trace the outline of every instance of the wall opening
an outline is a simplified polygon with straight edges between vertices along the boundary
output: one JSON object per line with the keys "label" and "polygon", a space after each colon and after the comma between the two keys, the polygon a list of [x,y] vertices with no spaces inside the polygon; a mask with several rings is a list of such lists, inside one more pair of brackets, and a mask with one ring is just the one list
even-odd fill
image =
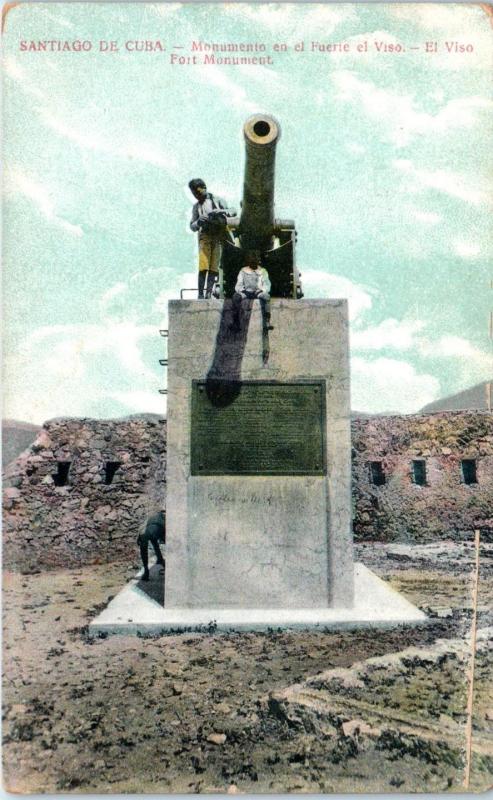
{"label": "wall opening", "polygon": [[425,460],[412,460],[412,478],[413,482],[417,485],[423,486],[427,484],[426,475],[426,464]]}
{"label": "wall opening", "polygon": [[55,486],[64,486],[68,484],[68,480],[71,463],[70,461],[58,461],[57,464],[57,473],[52,475]]}
{"label": "wall opening", "polygon": [[111,485],[114,477],[117,471],[121,465],[121,462],[107,461],[105,467],[105,485]]}
{"label": "wall opening", "polygon": [[461,462],[461,475],[463,483],[470,485],[471,484],[476,484],[477,482],[476,459],[463,459]]}
{"label": "wall opening", "polygon": [[371,484],[378,486],[384,485],[386,482],[386,478],[382,462],[380,461],[370,461],[369,464],[369,479]]}

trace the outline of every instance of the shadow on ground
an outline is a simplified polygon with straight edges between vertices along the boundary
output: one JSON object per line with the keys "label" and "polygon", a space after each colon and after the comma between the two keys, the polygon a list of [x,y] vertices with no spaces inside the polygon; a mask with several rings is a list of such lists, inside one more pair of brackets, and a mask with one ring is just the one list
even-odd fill
{"label": "shadow on ground", "polygon": [[139,590],[152,600],[164,607],[164,581],[165,571],[159,564],[155,564],[149,568],[149,572],[150,578],[148,582],[141,579],[136,583]]}

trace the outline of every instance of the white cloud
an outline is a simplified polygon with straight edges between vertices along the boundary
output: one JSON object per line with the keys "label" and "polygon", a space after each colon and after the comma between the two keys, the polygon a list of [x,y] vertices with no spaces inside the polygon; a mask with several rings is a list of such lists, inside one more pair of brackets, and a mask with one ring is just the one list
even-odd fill
{"label": "white cloud", "polygon": [[105,324],[113,326],[120,322],[130,322],[134,323],[136,319],[136,311],[129,306],[129,299],[128,295],[129,285],[123,282],[118,282],[101,295],[99,303],[100,312]]}
{"label": "white cloud", "polygon": [[[148,337],[154,337],[158,334],[156,327],[151,325],[137,325],[132,322],[88,324],[83,323],[62,325],[46,326],[36,329],[22,346],[27,353],[36,354],[37,360],[41,358],[48,371],[59,373],[59,362],[68,360],[64,357],[70,352],[71,357],[63,368],[64,374],[83,374],[90,360],[98,354],[107,353],[114,357],[119,364],[132,374],[144,376],[155,376],[143,361],[139,346],[141,340]],[[85,362],[85,356],[91,357]]]}
{"label": "white cloud", "polygon": [[143,278],[155,278],[166,279],[169,272],[169,268],[163,267],[149,267],[149,268],[141,270],[132,274],[129,280],[130,283],[140,282]]}
{"label": "white cloud", "polygon": [[[181,274],[176,278],[172,287],[162,290],[156,297],[153,304],[153,310],[162,314],[165,325],[167,325],[168,313],[168,301],[173,300],[180,299],[180,289],[191,289],[196,290],[198,279],[197,272],[187,272]],[[186,292],[183,299],[194,299],[195,295],[191,292]]]}
{"label": "white cloud", "polygon": [[[130,381],[148,393],[159,388],[158,372],[153,372],[143,358],[141,347],[143,342],[151,340],[158,342],[158,327],[153,325],[137,325],[131,322],[114,323],[105,322],[98,324],[81,323],[44,326],[33,331],[31,335],[19,343],[17,350],[5,358],[6,389],[5,394],[5,413],[15,418],[38,423],[53,416],[87,416],[87,409],[98,403],[103,407],[108,396],[108,384],[102,383],[94,373],[99,359],[104,358],[115,365],[115,374],[123,387]],[[107,377],[113,387],[115,375]],[[113,394],[118,391],[118,385],[114,385]],[[140,410],[152,410],[147,407]]]}
{"label": "white cloud", "polygon": [[10,77],[15,80],[21,81],[25,80],[26,76],[25,71],[17,61],[11,56],[7,55],[3,61],[3,68],[5,73]]}
{"label": "white cloud", "polygon": [[175,179],[179,176],[181,169],[175,157],[171,153],[166,153],[147,142],[132,137],[129,141],[115,144],[99,133],[80,129],[66,122],[54,113],[43,107],[36,109],[44,123],[58,134],[82,148],[104,153],[116,158],[131,159],[148,163],[161,169]]}
{"label": "white cloud", "polygon": [[[44,8],[44,16],[56,24],[71,30],[75,30],[75,25],[68,20],[64,17],[62,17],[58,14],[51,14]],[[56,5],[54,8],[56,9]]]}
{"label": "white cloud", "polygon": [[257,25],[262,25],[274,33],[297,37],[296,41],[302,38],[301,28],[305,35],[313,35],[324,36],[324,41],[329,34],[333,33],[341,23],[356,19],[355,9],[350,5],[341,5],[335,6],[321,3],[309,4],[301,8],[294,4],[286,4],[262,3],[254,4],[230,3],[222,7],[225,13],[236,16],[242,19],[252,20]]}
{"label": "white cloud", "polygon": [[349,318],[353,321],[371,308],[372,304],[372,298],[368,289],[341,276],[310,269],[301,269],[303,290],[306,297],[314,297],[347,298],[349,302]]}
{"label": "white cloud", "polygon": [[253,65],[239,65],[238,68],[239,72],[243,73],[248,81],[255,80],[262,84],[264,87],[268,87],[274,91],[277,92],[283,88],[287,88],[288,85],[278,72],[271,68],[263,65]]}
{"label": "white cloud", "polygon": [[[465,387],[490,379],[493,375],[493,350],[485,352],[463,337],[452,335],[443,335],[434,340],[424,334],[425,323],[418,321],[387,319],[372,328],[351,330],[350,343],[352,353],[356,353],[352,360],[352,388],[353,396],[352,407],[358,410],[374,413],[393,411],[404,413],[414,412],[438,396],[439,384],[433,375],[420,372],[415,360],[425,359],[432,362],[441,361],[440,374],[447,375],[454,385]],[[377,351],[388,348],[408,352],[414,364],[385,357],[367,360],[358,353]]]}
{"label": "white cloud", "polygon": [[223,92],[228,104],[235,107],[243,113],[253,114],[259,112],[258,103],[254,102],[249,98],[246,90],[238,83],[231,79],[225,71],[220,66],[208,65],[206,70],[202,70],[197,73],[197,78],[204,84],[216,86],[219,90]]}
{"label": "white cloud", "polygon": [[420,347],[420,351],[423,355],[435,357],[454,358],[473,361],[485,368],[486,372],[489,368],[493,373],[493,352],[487,353],[473,345],[470,341],[462,337],[453,335],[446,335],[441,337],[436,341],[423,341]]}
{"label": "white cloud", "polygon": [[[228,208],[233,209],[238,213],[239,210],[237,201],[238,192],[233,183],[228,184],[222,183],[219,181],[214,181],[214,195],[222,200],[227,201]],[[189,199],[189,195],[187,193],[187,199]]]}
{"label": "white cloud", "polygon": [[115,298],[127,292],[128,290],[128,285],[123,282],[119,282],[108,289],[101,297],[101,304],[103,308],[107,308],[112,302]]}
{"label": "white cloud", "polygon": [[358,411],[369,413],[391,412],[406,413],[413,413],[439,397],[440,387],[439,381],[431,375],[418,373],[413,365],[405,361],[386,358],[378,358],[374,360],[366,360],[358,356],[351,358],[351,407]]}
{"label": "white cloud", "polygon": [[[456,198],[475,206],[488,205],[492,202],[487,189],[481,185],[477,178],[475,185],[472,176],[441,170],[426,170],[415,167],[412,161],[405,159],[395,159],[393,163],[393,167],[406,175],[406,187],[408,191],[414,192],[417,186],[424,186]],[[413,178],[415,182],[414,187],[409,185],[409,178]]]}
{"label": "white cloud", "polygon": [[416,336],[425,326],[425,322],[408,320],[399,321],[393,318],[388,318],[377,325],[363,330],[357,330],[351,333],[350,343],[352,350],[378,350],[386,348],[390,348],[398,350],[408,350],[416,346]]}
{"label": "white cloud", "polygon": [[37,110],[45,124],[61,136],[77,144],[81,147],[89,149],[111,152],[112,147],[102,139],[99,135],[91,133],[87,130],[79,130],[66,123],[47,109],[43,108]]}
{"label": "white cloud", "polygon": [[7,194],[20,194],[30,199],[44,217],[53,224],[73,236],[80,237],[83,235],[83,229],[78,225],[74,225],[56,214],[53,195],[58,193],[53,190],[50,190],[47,186],[36,181],[14,168],[6,172],[4,189]]}
{"label": "white cloud", "polygon": [[366,153],[366,147],[356,142],[353,142],[345,144],[345,148],[350,154],[355,155],[360,155]]}
{"label": "white cloud", "polygon": [[167,3],[154,4],[149,6],[149,10],[158,16],[162,18],[166,18],[170,16],[181,9],[183,5],[182,3],[178,3],[166,2]]}
{"label": "white cloud", "polygon": [[462,258],[467,259],[474,259],[478,257],[481,253],[481,249],[479,245],[473,242],[469,242],[462,240],[458,240],[453,242],[453,248],[455,253]]}
{"label": "white cloud", "polygon": [[457,198],[473,205],[477,206],[492,203],[487,193],[479,188],[471,186],[468,176],[438,170],[432,171],[416,170],[415,175],[422,184],[428,187]]}
{"label": "white cloud", "polygon": [[[441,359],[444,363],[445,371],[454,376],[454,383],[462,388],[473,385],[486,380],[490,380],[493,376],[493,353],[491,349],[487,352],[479,348],[463,337],[451,335],[441,336],[437,341],[422,340],[419,345],[418,352],[421,356],[433,359]],[[486,329],[487,320],[483,320]]]}
{"label": "white cloud", "polygon": [[6,190],[7,194],[16,192],[22,194],[32,200],[39,210],[46,218],[50,219],[54,217],[54,202],[49,191],[46,187],[24,175],[19,171],[15,169],[10,169],[6,175]]}
{"label": "white cloud", "polygon": [[[489,379],[493,376],[493,349],[486,352],[463,337],[448,334],[433,338],[425,334],[426,323],[416,320],[406,320],[386,319],[377,325],[364,329],[352,329],[350,339],[351,352],[355,353],[374,352],[385,349],[391,349],[408,352],[414,363],[422,359],[443,361],[439,372],[454,378],[454,383],[465,387]],[[424,379],[432,376],[415,374],[416,367],[409,364],[405,369],[399,365],[406,362],[394,362],[393,359],[379,358],[375,361],[365,361],[358,355],[353,359],[358,368],[359,392],[363,394],[363,377],[366,371],[377,370],[377,365],[382,368],[384,377],[392,364],[396,365],[395,381],[404,380],[409,390],[416,375],[416,392],[420,393],[424,387],[427,391],[435,385]],[[382,411],[391,408],[408,413],[403,405],[390,407],[385,398],[385,405],[375,406],[375,410]],[[368,389],[370,394],[377,385],[373,377]],[[365,410],[361,406],[354,403],[353,407]],[[426,400],[419,404],[417,408],[430,401]],[[363,367],[369,363],[372,367]]]}
{"label": "white cloud", "polygon": [[6,55],[3,61],[4,72],[13,80],[19,84],[23,91],[40,100],[46,101],[46,95],[42,90],[37,87],[33,81],[28,75],[23,67],[10,55]]}
{"label": "white cloud", "polygon": [[436,225],[442,222],[443,218],[441,215],[435,212],[429,212],[416,209],[412,209],[411,212],[412,215],[415,219],[428,225]]}
{"label": "white cloud", "polygon": [[456,129],[469,129],[480,123],[478,111],[484,109],[489,110],[493,109],[493,101],[479,96],[462,97],[454,99],[445,104],[436,114],[430,114],[420,107],[421,99],[412,94],[400,94],[378,86],[369,80],[363,80],[354,72],[339,69],[332,74],[333,81],[338,91],[337,98],[345,102],[351,102],[360,105],[368,116],[376,120],[383,128],[382,133],[384,138],[399,147],[405,146],[416,136],[442,133]]}
{"label": "white cloud", "polygon": [[472,19],[468,8],[455,4],[422,3],[424,4],[395,4],[387,9],[388,13],[396,18],[417,24],[427,29],[446,31],[457,30],[464,30],[465,25]]}
{"label": "white cloud", "polygon": [[133,159],[145,162],[158,167],[164,170],[174,177],[178,174],[178,165],[174,156],[169,153],[163,153],[162,151],[146,142],[138,141],[132,141],[114,150],[115,155],[125,158]]}
{"label": "white cloud", "polygon": [[[434,68],[450,70],[456,72],[464,68],[469,69],[473,67],[490,73],[492,64],[491,35],[491,19],[485,7],[480,4],[464,3],[389,3],[386,7],[386,11],[391,17],[421,28],[424,33],[418,32],[418,37],[424,36],[426,40],[439,40],[440,50],[432,55]],[[474,53],[448,53],[443,43],[448,40],[461,42],[466,44],[470,42],[474,44]]]}
{"label": "white cloud", "polygon": [[137,391],[124,391],[109,393],[107,396],[127,407],[129,413],[153,413],[165,415],[167,406],[166,400],[166,396],[161,395],[157,392]]}

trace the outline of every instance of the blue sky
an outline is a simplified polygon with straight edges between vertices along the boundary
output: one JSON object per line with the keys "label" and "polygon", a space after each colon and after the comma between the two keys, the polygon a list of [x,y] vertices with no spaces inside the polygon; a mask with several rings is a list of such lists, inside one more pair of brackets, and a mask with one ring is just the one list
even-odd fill
{"label": "blue sky", "polygon": [[[166,325],[168,299],[179,296],[180,287],[195,286],[196,239],[188,229],[192,200],[186,185],[191,177],[202,176],[211,189],[238,207],[243,171],[242,124],[256,111],[275,114],[283,128],[277,156],[276,215],[295,218],[299,235],[297,256],[306,296],[350,298],[352,407],[360,411],[412,413],[428,402],[493,377],[493,362],[487,322],[493,303],[491,186],[493,107],[491,76],[493,54],[491,21],[479,6],[423,4],[302,4],[47,4],[18,5],[8,13],[4,38],[4,368],[6,383],[4,416],[38,423],[59,415],[107,417],[166,409],[158,388],[166,384],[158,360],[165,352],[158,330]],[[190,54],[192,42],[262,42],[273,65],[170,65],[171,53]],[[21,51],[20,42],[91,40],[90,52]],[[125,41],[160,41],[166,51],[128,52]],[[331,53],[312,50],[312,43],[349,43],[349,52]],[[99,53],[100,39],[118,41],[118,52]],[[448,52],[445,42],[472,45],[473,52]],[[405,52],[378,52],[374,42],[403,47]],[[437,42],[437,53],[425,53],[425,42]],[[286,52],[273,52],[275,42],[287,44]],[[303,40],[304,52],[293,50]]]}

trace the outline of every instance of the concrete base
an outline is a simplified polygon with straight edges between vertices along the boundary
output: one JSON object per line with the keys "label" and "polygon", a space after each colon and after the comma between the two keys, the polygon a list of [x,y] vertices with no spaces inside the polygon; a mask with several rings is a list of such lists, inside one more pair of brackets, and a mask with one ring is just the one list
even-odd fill
{"label": "concrete base", "polygon": [[162,595],[162,580],[157,566],[151,567],[151,579],[148,584],[140,581],[141,573],[124,588],[109,604],[107,608],[89,625],[89,633],[96,636],[101,633],[112,634],[152,634],[168,632],[203,631],[262,631],[270,629],[344,629],[366,627],[386,627],[421,624],[427,621],[426,615],[399,594],[362,564],[358,562],[355,566],[355,602],[351,608],[248,609],[232,608],[165,608],[155,598],[158,594]]}

